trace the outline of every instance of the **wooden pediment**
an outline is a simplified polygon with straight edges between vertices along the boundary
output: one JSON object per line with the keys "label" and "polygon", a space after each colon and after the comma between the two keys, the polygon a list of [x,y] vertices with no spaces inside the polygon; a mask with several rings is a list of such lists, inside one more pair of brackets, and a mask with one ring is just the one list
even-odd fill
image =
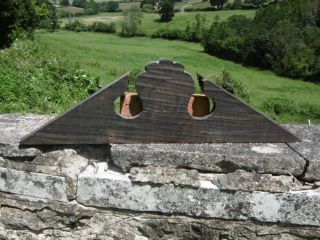
{"label": "wooden pediment", "polygon": [[272,143],[285,142],[295,142],[300,140],[277,124],[210,81],[205,81],[203,87],[204,93],[216,103],[213,111],[204,117],[192,117],[187,110],[189,100],[194,92],[194,82],[191,76],[184,71],[184,66],[169,60],[162,60],[158,62],[153,62],[145,66],[146,71],[139,75],[136,85],[137,92],[141,100],[143,108],[139,114],[132,118],[124,118],[114,110],[114,102],[127,88],[129,76],[126,74],[94,94],[82,102],[25,137],[21,141],[21,145],[79,144],[131,143],[213,143],[240,142],[244,143],[253,142],[268,142]]}

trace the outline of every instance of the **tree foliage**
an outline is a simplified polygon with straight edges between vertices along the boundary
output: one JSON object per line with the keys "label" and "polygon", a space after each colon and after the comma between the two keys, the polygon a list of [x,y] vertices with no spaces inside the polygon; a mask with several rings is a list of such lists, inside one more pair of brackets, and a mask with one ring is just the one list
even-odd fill
{"label": "tree foliage", "polygon": [[60,5],[65,6],[69,6],[70,4],[69,0],[60,0]]}
{"label": "tree foliage", "polygon": [[0,39],[0,48],[7,47],[11,44],[14,39],[20,37],[28,37],[32,36],[33,30],[41,24],[42,26],[46,26],[52,29],[57,28],[58,24],[56,9],[52,5],[48,0],[2,0],[0,3],[0,32],[1,30]]}
{"label": "tree foliage", "polygon": [[160,0],[160,10],[159,8],[160,20],[162,22],[167,22],[171,21],[174,16],[174,2],[171,0]]}
{"label": "tree foliage", "polygon": [[87,4],[87,1],[85,0],[73,0],[72,2],[72,6],[81,8],[85,8]]}
{"label": "tree foliage", "polygon": [[320,29],[317,22],[318,17],[317,12],[318,1],[312,0],[284,0],[276,4],[270,5],[258,10],[254,19],[252,20],[242,16],[233,16],[226,21],[220,22],[215,21],[211,26],[204,39],[204,48],[206,52],[227,59],[262,68],[268,68],[273,70],[278,74],[295,78],[301,78],[320,83]]}
{"label": "tree foliage", "polygon": [[109,1],[107,2],[106,3],[106,11],[109,12],[114,12],[118,10],[119,8],[119,3],[115,1]]}
{"label": "tree foliage", "polygon": [[139,8],[133,7],[135,8],[126,9],[128,10],[123,11],[123,16],[124,18],[121,24],[121,31],[120,35],[123,36],[130,37],[134,36],[138,34],[138,28],[142,21],[143,14]]}
{"label": "tree foliage", "polygon": [[224,5],[226,2],[226,0],[210,0],[211,7],[212,6],[214,7],[218,10],[222,10]]}

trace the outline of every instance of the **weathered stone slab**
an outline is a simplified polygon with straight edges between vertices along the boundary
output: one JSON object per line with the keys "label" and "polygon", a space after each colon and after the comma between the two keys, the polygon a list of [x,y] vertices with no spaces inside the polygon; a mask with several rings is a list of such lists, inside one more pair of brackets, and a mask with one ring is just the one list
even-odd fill
{"label": "weathered stone slab", "polygon": [[303,177],[304,180],[311,181],[315,181],[320,180],[320,142],[302,142],[300,143],[290,143],[289,145],[302,156],[304,157],[307,165],[306,171]]}
{"label": "weathered stone slab", "polygon": [[230,190],[253,191],[283,192],[286,192],[298,188],[303,184],[291,176],[274,176],[270,174],[261,174],[253,172],[248,172],[241,170],[234,171],[236,172],[225,174],[201,174],[199,178],[211,181],[217,188],[221,189]]}
{"label": "weathered stone slab", "polygon": [[303,124],[299,125],[284,125],[285,128],[296,135],[298,137],[299,137],[302,142],[307,142],[312,143],[310,142],[316,143],[320,143],[320,125],[306,125]]}
{"label": "weathered stone slab", "polygon": [[0,145],[0,156],[5,157],[3,158],[8,158],[13,159],[11,158],[18,159],[27,160],[31,160],[33,159],[42,153],[39,149],[33,148],[19,148],[19,146],[17,145]]}
{"label": "weathered stone slab", "polygon": [[150,167],[138,168],[131,168],[129,177],[132,181],[139,182],[146,182],[166,184],[169,183],[173,183],[176,185],[186,185],[198,187],[200,186],[199,175],[198,171],[194,170],[178,169],[163,167],[154,167],[148,166]]}
{"label": "weathered stone slab", "polygon": [[22,171],[18,171],[13,169],[9,169],[0,167],[0,191],[5,192],[11,193],[46,199],[50,200],[54,200],[66,202],[67,200],[67,186],[66,181],[64,177],[55,176],[39,173],[35,173]]}
{"label": "weathered stone slab", "polygon": [[305,161],[301,156],[291,149],[285,144],[123,144],[121,145],[113,144],[111,150],[111,157],[114,163],[124,171],[129,171],[129,169],[135,166],[149,166],[147,165],[166,167],[184,167],[197,169],[201,171],[207,171],[219,173],[224,173],[233,172],[238,169],[242,169],[248,171],[253,171],[262,173],[281,174],[287,175],[291,174],[297,176],[301,175],[304,169]]}
{"label": "weathered stone slab", "polygon": [[145,167],[135,167],[130,169],[129,179],[133,182],[139,182],[151,184],[167,184],[172,183],[175,185],[199,187],[209,183],[211,187],[216,186],[213,188],[224,190],[258,191],[279,192],[284,192],[309,187],[310,190],[314,186],[305,186],[295,178],[292,176],[287,176],[283,175],[279,176],[274,176],[270,174],[262,174],[254,172],[247,172],[243,170],[238,170],[232,173],[223,174],[211,173],[200,173],[193,169],[179,169],[164,167],[156,167],[149,166]]}
{"label": "weathered stone slab", "polygon": [[170,214],[182,214],[201,217],[210,218],[232,219],[243,220],[253,219],[266,222],[276,222],[292,224],[305,225],[320,226],[320,192],[314,190],[306,191],[283,193],[254,192],[228,191],[207,188],[181,187],[171,184],[159,185],[132,183],[127,175],[109,170],[95,172],[93,167],[89,166],[83,173],[79,175],[78,184],[77,201],[85,205],[89,206],[126,209],[137,211],[158,212]]}
{"label": "weathered stone slab", "polygon": [[19,144],[20,138],[34,130],[47,122],[55,116],[38,115],[30,114],[23,115],[21,114],[4,114],[0,116],[0,143],[7,144]]}
{"label": "weathered stone slab", "polygon": [[238,221],[218,219],[193,218],[179,215],[167,215],[133,212],[118,211],[99,208],[89,208],[74,202],[65,203],[55,201],[50,203],[25,201],[24,199],[19,199],[19,196],[0,193],[0,239],[33,239],[37,240],[58,239],[65,239],[76,240],[83,239],[87,240],[106,239],[146,240],[173,239],[182,239],[213,240],[217,239],[240,240],[248,239],[263,240],[287,240],[318,239],[320,235],[320,228],[309,226],[297,226],[248,221]]}
{"label": "weathered stone slab", "polygon": [[306,171],[304,174],[303,179],[309,181],[313,181],[320,180],[320,170],[319,172],[320,166],[320,125],[293,125],[295,126],[289,125],[284,126],[290,131],[294,132],[303,142],[292,143],[288,144],[290,147],[304,158],[307,164]]}
{"label": "weathered stone slab", "polygon": [[2,162],[0,159],[0,167],[22,171],[49,174],[47,175],[61,176],[65,177],[65,180],[67,184],[67,194],[69,199],[74,199],[76,195],[77,181],[77,177],[88,165],[89,160],[86,158],[78,154],[75,150],[71,149],[63,149],[40,154],[32,161],[26,161],[22,162],[18,160],[13,161],[5,159]]}

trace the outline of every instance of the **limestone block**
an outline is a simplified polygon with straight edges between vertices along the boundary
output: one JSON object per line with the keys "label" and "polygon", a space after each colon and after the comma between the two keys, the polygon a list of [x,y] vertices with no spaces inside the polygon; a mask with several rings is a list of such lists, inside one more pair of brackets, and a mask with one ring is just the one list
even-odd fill
{"label": "limestone block", "polygon": [[84,172],[79,175],[78,182],[77,201],[87,206],[91,206],[108,208],[127,209],[137,211],[158,212],[170,214],[181,214],[198,217],[211,218],[245,220],[252,219],[267,222],[277,222],[289,224],[320,226],[320,192],[315,190],[283,193],[255,192],[227,191],[211,188],[180,187],[173,184],[158,185],[146,184],[141,184],[130,181],[128,175],[112,171],[111,170],[95,172],[93,167],[89,166]]}
{"label": "limestone block", "polygon": [[291,176],[283,176],[285,175],[278,176],[274,176],[270,174],[263,174],[252,172],[248,172],[241,170],[234,171],[236,172],[225,174],[200,174],[201,179],[205,179],[210,181],[220,189],[230,190],[253,191],[283,192],[286,192],[293,189],[297,188],[303,184]]}
{"label": "limestone block", "polygon": [[31,160],[36,157],[42,153],[39,149],[33,148],[19,148],[19,146],[17,145],[0,145],[0,156],[4,157],[4,158],[24,160]]}
{"label": "limestone block", "polygon": [[[216,239],[239,240],[249,239],[264,240],[293,240],[318,239],[320,235],[320,228],[315,226],[287,225],[249,221],[238,221],[218,219],[199,218],[195,218],[179,215],[171,215],[144,213],[139,212],[119,211],[102,208],[87,208],[73,201],[72,203],[54,202],[47,203],[41,202],[32,202],[21,199],[16,195],[0,194],[0,239],[32,239],[36,240],[59,239],[77,240],[116,239],[136,240],[183,239],[215,240]],[[15,199],[7,199],[6,197]]]}
{"label": "limestone block", "polygon": [[306,171],[304,176],[303,177],[304,180],[311,181],[315,181],[320,180],[320,142],[303,142],[299,143],[291,143],[290,146],[298,152],[304,157],[307,165]]}
{"label": "limestone block", "polygon": [[303,179],[309,181],[313,181],[320,180],[320,170],[319,172],[320,166],[320,125],[286,125],[286,128],[290,131],[292,131],[303,141],[295,143],[290,143],[289,146],[304,158],[306,162],[306,171],[304,174]]}
{"label": "limestone block", "polygon": [[225,144],[120,144],[113,144],[111,148],[111,157],[114,163],[124,171],[128,171],[135,166],[146,166],[175,167],[183,167],[192,168],[203,171],[207,171],[219,173],[226,173],[233,172],[238,169],[242,169],[248,171],[253,171],[261,173],[265,173],[290,175],[291,174],[297,176],[301,175],[304,169],[305,161],[301,156],[290,148],[285,144],[230,144]]}
{"label": "limestone block", "polygon": [[193,186],[198,187],[200,186],[199,175],[198,171],[195,170],[177,169],[165,167],[153,167],[150,166],[142,168],[131,168],[129,177],[132,181],[139,182],[164,183],[173,183],[176,185],[189,185]]}
{"label": "limestone block", "polygon": [[15,194],[23,195],[40,198],[51,200],[54,200],[66,202],[67,200],[67,196],[66,181],[64,177],[54,176],[40,173],[36,173],[21,171],[10,169],[0,167],[0,191]]}
{"label": "limestone block", "polygon": [[0,115],[0,127],[1,131],[0,138],[0,143],[9,144],[18,144],[20,140],[20,138],[24,136],[39,127],[47,122],[55,116],[38,115],[30,114],[23,115],[21,114],[2,114],[4,115]]}

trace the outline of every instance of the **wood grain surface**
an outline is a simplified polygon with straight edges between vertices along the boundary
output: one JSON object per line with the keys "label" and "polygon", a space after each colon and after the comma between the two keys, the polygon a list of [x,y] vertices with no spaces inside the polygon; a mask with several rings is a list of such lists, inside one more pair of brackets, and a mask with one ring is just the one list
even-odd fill
{"label": "wood grain surface", "polygon": [[189,114],[187,109],[189,100],[194,92],[194,82],[190,74],[186,73],[183,65],[167,60],[162,60],[158,62],[153,62],[145,66],[146,71],[140,74],[137,80],[136,87],[139,96],[142,102],[143,108],[142,112],[133,118],[125,118],[115,112],[113,103],[117,97],[121,96],[127,88],[129,74],[125,74],[115,81],[65,113],[49,122],[21,140],[21,145],[79,144],[131,143],[206,143],[239,142],[247,143],[252,142],[295,142],[300,140],[277,124],[213,83],[209,81],[204,82],[204,93],[215,102],[215,109],[210,114],[203,117],[194,117]]}

